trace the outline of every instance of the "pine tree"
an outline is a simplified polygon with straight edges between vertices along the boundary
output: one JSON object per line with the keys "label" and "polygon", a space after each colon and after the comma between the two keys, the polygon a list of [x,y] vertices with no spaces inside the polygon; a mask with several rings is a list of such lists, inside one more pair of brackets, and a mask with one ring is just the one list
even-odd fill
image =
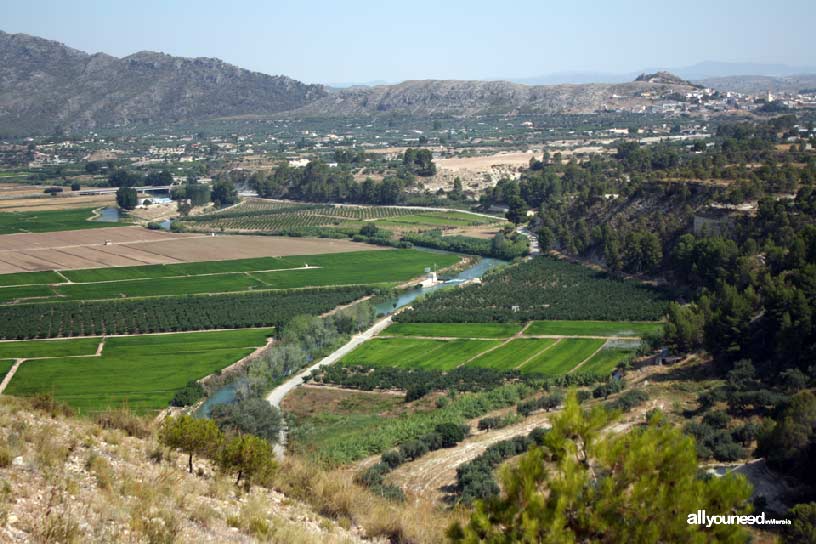
{"label": "pine tree", "polygon": [[740,476],[706,479],[699,478],[694,440],[655,414],[646,427],[603,438],[598,432],[609,422],[609,416],[600,408],[588,412],[581,410],[574,391],[568,395],[563,413],[553,419],[553,425],[541,448],[532,448],[516,466],[505,469],[501,475],[503,495],[478,503],[470,521],[465,527],[455,523],[447,533],[453,542],[477,543],[539,542],[543,543],[606,542],[648,543],[655,542],[746,542],[747,534],[739,525],[716,525],[710,528],[688,523],[688,515],[705,508],[709,513],[741,515],[749,510],[750,485]]}

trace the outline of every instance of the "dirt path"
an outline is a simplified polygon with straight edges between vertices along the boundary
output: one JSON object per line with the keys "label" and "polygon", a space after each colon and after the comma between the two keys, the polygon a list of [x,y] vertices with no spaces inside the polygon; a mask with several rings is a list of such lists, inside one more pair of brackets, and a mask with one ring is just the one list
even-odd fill
{"label": "dirt path", "polygon": [[18,368],[26,359],[16,359],[14,364],[9,370],[0,384],[0,395],[4,392]]}
{"label": "dirt path", "polygon": [[[392,316],[399,312],[394,313],[376,322],[368,329],[355,335],[345,344],[329,355],[312,365],[299,372],[267,394],[266,399],[271,405],[279,409],[282,401],[290,392],[304,383],[304,378],[317,368],[333,364],[337,362],[361,344],[375,336],[392,323]],[[284,425],[280,432],[278,441],[275,447],[275,453],[280,458],[284,457],[287,431]]]}
{"label": "dirt path", "polygon": [[549,428],[549,421],[554,412],[542,412],[531,415],[522,422],[500,429],[476,433],[466,439],[454,448],[436,450],[413,462],[401,465],[388,475],[389,482],[399,485],[410,495],[415,495],[415,501],[428,499],[440,505],[446,494],[444,488],[456,482],[456,467],[472,460],[482,453],[492,444],[518,436],[528,434],[537,427]]}

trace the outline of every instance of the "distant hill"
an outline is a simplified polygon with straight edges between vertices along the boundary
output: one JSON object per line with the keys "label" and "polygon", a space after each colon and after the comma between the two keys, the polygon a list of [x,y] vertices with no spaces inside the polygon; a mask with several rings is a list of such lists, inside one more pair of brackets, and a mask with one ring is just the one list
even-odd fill
{"label": "distant hill", "polygon": [[509,78],[511,82],[533,85],[574,84],[597,83],[620,83],[630,81],[636,78],[639,73],[669,72],[685,80],[696,81],[712,78],[724,78],[749,75],[772,77],[776,78],[801,74],[816,74],[816,66],[807,67],[782,64],[760,63],[737,63],[706,61],[687,66],[679,67],[654,67],[635,72],[614,73],[608,72],[576,71],[560,72],[529,77],[515,78]]}
{"label": "distant hill", "polygon": [[58,130],[82,130],[108,126],[181,121],[211,117],[251,114],[270,114],[297,108],[329,94],[323,86],[304,84],[284,76],[272,76],[245,70],[212,58],[182,58],[154,52],[140,52],[120,59],[101,53],[90,55],[57,42],[22,34],[10,34],[0,31],[0,134],[29,133],[48,133]]}
{"label": "distant hill", "polygon": [[642,81],[617,84],[555,85],[525,85],[503,81],[451,80],[423,80],[407,81],[394,85],[352,88],[339,90],[326,97],[311,103],[292,113],[298,115],[331,116],[370,115],[389,113],[424,116],[431,115],[469,115],[516,112],[561,113],[592,113],[607,106],[614,107],[648,102],[637,96],[642,93],[684,92],[694,88],[693,84],[677,79],[677,83]]}
{"label": "distant hill", "polygon": [[807,89],[816,89],[816,74],[804,74],[779,77],[743,75],[703,79],[697,82],[707,87],[725,91],[734,91],[749,94],[759,94],[767,91],[776,92],[797,92]]}

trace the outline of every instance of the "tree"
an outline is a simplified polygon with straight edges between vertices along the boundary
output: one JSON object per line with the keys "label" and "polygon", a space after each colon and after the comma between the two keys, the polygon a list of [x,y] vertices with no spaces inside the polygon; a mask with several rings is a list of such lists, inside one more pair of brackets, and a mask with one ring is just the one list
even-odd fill
{"label": "tree", "polygon": [[219,207],[230,205],[239,201],[237,190],[233,182],[227,179],[220,179],[213,184],[213,185],[210,197],[213,203],[214,203]]}
{"label": "tree", "polygon": [[668,306],[667,322],[664,328],[664,341],[674,350],[680,352],[688,352],[693,351],[701,347],[703,340],[703,329],[705,321],[703,314],[693,304],[685,306],[672,302]]}
{"label": "tree", "polygon": [[125,210],[134,210],[138,203],[138,196],[135,188],[126,186],[120,186],[116,193],[116,202],[119,207]]}
{"label": "tree", "polygon": [[189,455],[188,462],[188,472],[193,473],[193,454],[210,455],[216,452],[222,440],[223,436],[214,421],[207,419],[199,419],[186,415],[180,415],[175,417],[168,417],[161,426],[159,437],[161,443],[171,448],[176,448]]}
{"label": "tree", "polygon": [[782,527],[782,540],[783,544],[816,544],[816,503],[811,502],[796,505],[788,512],[788,516],[791,520],[791,525],[786,525]]}
{"label": "tree", "polygon": [[240,434],[228,440],[220,451],[218,457],[218,464],[225,473],[237,473],[236,485],[243,478],[246,490],[249,490],[252,480],[256,478],[263,478],[271,474],[277,466],[272,448],[267,441],[255,436],[247,434]]}
{"label": "tree", "polygon": [[215,406],[212,411],[212,417],[223,431],[227,431],[249,433],[271,442],[277,442],[281,426],[281,416],[279,411],[262,398],[253,397],[230,404],[223,404]]}
{"label": "tree", "polygon": [[81,188],[81,186],[79,182],[77,181],[73,181],[75,182],[72,182],[70,187],[71,189],[71,191],[79,191]]}
{"label": "tree", "polygon": [[654,414],[647,427],[600,438],[599,431],[609,420],[602,408],[587,412],[581,409],[574,391],[568,395],[563,413],[553,419],[552,428],[543,439],[543,448],[535,447],[523,455],[519,463],[506,469],[502,475],[504,495],[478,502],[468,525],[454,524],[447,533],[454,542],[535,542],[550,543],[603,542],[744,542],[749,537],[743,528],[736,525],[717,525],[710,528],[688,523],[687,515],[701,509],[716,512],[741,514],[749,511],[750,484],[740,476],[705,479],[699,477],[694,441],[674,426],[664,423],[659,414]]}

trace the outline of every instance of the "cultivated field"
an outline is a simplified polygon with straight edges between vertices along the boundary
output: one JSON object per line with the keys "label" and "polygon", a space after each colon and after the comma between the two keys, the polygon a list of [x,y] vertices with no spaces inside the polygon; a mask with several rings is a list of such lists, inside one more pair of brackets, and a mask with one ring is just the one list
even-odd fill
{"label": "cultivated field", "polygon": [[380,336],[411,336],[444,337],[475,338],[506,338],[521,331],[521,324],[511,323],[394,323],[385,330]]}
{"label": "cultivated field", "polygon": [[[505,371],[517,370],[523,373],[555,376],[573,372],[593,374],[609,374],[619,362],[632,357],[641,335],[659,330],[661,323],[652,322],[556,321],[536,321],[524,326],[519,323],[395,323],[383,331],[379,337],[362,345],[343,360],[345,364],[448,370],[460,366],[483,368]],[[463,355],[456,357],[449,356],[457,349]],[[626,346],[620,346],[620,336]]]}
{"label": "cultivated field", "polygon": [[437,229],[464,229],[505,224],[502,220],[456,211],[425,210],[407,207],[317,204],[307,204],[257,199],[246,199],[237,205],[221,211],[182,219],[181,224],[188,229],[198,231],[207,230],[231,232],[255,232],[259,231],[284,234],[318,232],[332,230],[351,233],[366,224],[373,222],[379,227],[402,232],[416,232]]}
{"label": "cultivated field", "polygon": [[0,235],[0,274],[31,271],[59,270],[163,264],[217,260],[227,260],[274,256],[322,254],[376,249],[371,246],[344,240],[306,238],[280,238],[261,236],[208,236],[200,234],[180,234],[134,227],[105,227],[105,223],[89,222],[98,229],[32,234],[27,233]]}
{"label": "cultivated field", "polygon": [[90,220],[93,216],[93,208],[79,208],[77,209],[60,209],[29,211],[16,211],[0,210],[0,235],[18,233],[39,233],[90,229],[107,227],[109,223]]}
{"label": "cultivated field", "polygon": [[548,321],[535,321],[524,331],[524,335],[583,336],[604,336],[637,337],[660,332],[663,323],[657,322],[619,322],[597,321],[580,321],[550,320]]}
{"label": "cultivated field", "polygon": [[[6,391],[10,395],[25,396],[49,392],[57,399],[87,413],[125,405],[140,414],[166,407],[176,391],[182,388],[188,381],[201,378],[230,365],[264,344],[273,329],[250,329],[245,330],[105,338],[99,357],[96,353],[100,338],[56,341],[33,341],[0,343],[4,355],[23,357],[36,353],[52,353],[54,358],[28,360],[19,366]],[[70,353],[75,356],[69,358],[63,353]]]}
{"label": "cultivated field", "polygon": [[489,349],[499,345],[500,341],[463,339],[449,340],[438,340],[403,338],[395,338],[379,339],[375,338],[359,347],[343,359],[342,363],[350,365],[356,364],[376,366],[392,366],[402,368],[420,368],[442,370],[448,370],[464,364],[468,360]]}
{"label": "cultivated field", "polygon": [[92,209],[107,206],[115,206],[115,194],[110,194],[81,196],[68,194],[68,196],[51,197],[43,194],[41,189],[38,195],[27,195],[32,191],[27,191],[21,195],[0,190],[0,212],[38,212],[52,210]]}
{"label": "cultivated field", "polygon": [[[449,254],[439,254],[416,250],[376,250],[316,255],[305,255],[134,267],[101,268],[67,271],[56,274],[44,272],[31,273],[30,283],[25,273],[10,274],[7,286],[0,287],[0,303],[18,300],[96,300],[156,296],[175,296],[191,294],[204,294],[341,285],[375,284],[389,286],[421,276],[427,266],[447,267],[457,262],[459,257]],[[4,276],[0,275],[0,286],[5,285]],[[372,247],[355,245],[355,249]]]}

